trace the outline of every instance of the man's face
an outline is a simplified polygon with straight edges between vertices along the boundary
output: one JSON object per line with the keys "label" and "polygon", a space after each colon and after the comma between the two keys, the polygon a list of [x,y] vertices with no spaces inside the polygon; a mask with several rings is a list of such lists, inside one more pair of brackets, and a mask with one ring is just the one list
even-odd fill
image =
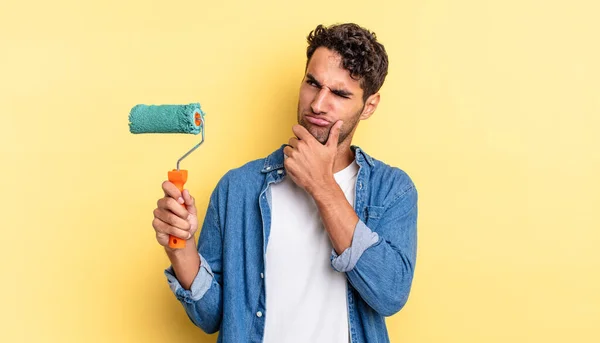
{"label": "man's face", "polygon": [[304,127],[322,144],[326,144],[331,128],[338,119],[344,122],[340,132],[338,144],[347,139],[351,139],[364,108],[363,91],[358,81],[351,78],[350,73],[341,67],[341,58],[337,53],[321,46],[315,51],[310,60],[300,88],[298,107],[298,123]]}

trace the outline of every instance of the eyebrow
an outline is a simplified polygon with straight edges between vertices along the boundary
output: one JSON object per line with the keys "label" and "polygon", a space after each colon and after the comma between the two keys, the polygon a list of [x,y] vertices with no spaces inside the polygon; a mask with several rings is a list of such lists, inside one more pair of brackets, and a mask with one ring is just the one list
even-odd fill
{"label": "eyebrow", "polygon": [[[345,97],[349,97],[353,95],[353,93],[347,90],[343,89],[333,89],[328,87],[334,94]],[[307,72],[306,78],[315,83],[318,87],[322,87],[321,83],[318,81],[316,79],[312,74],[308,73]]]}

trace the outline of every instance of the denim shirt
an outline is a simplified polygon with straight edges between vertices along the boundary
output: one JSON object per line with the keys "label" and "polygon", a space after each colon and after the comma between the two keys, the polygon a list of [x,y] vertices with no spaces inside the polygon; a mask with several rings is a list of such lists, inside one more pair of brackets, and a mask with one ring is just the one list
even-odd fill
{"label": "denim shirt", "polygon": [[[265,301],[265,257],[271,223],[270,185],[283,181],[285,175],[283,149],[284,145],[265,159],[252,161],[239,168],[231,170],[219,181],[211,196],[198,242],[198,250],[201,262],[200,269],[189,290],[184,289],[175,277],[172,267],[166,268],[165,273],[170,287],[193,323],[208,333],[219,331],[218,342],[228,343],[251,342],[263,342],[265,318],[269,315]],[[408,299],[415,268],[417,233],[417,191],[412,181],[406,173],[372,158],[356,146],[352,146],[359,169],[357,177],[354,209],[359,219],[354,231],[351,246],[339,255],[332,249],[331,256],[331,268],[345,274],[347,279],[347,302],[350,337],[352,343],[390,342],[384,318],[397,313]]]}

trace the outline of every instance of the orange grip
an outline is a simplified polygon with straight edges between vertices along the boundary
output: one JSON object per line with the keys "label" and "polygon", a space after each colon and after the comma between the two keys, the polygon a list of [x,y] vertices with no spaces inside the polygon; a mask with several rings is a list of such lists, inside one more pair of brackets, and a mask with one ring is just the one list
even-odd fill
{"label": "orange grip", "polygon": [[[168,172],[168,180],[174,184],[181,192],[183,192],[184,186],[187,180],[187,170],[177,170],[173,170]],[[169,247],[175,249],[181,249],[186,247],[186,241],[178,238],[174,236],[169,235]],[[185,203],[181,205],[185,207]]]}

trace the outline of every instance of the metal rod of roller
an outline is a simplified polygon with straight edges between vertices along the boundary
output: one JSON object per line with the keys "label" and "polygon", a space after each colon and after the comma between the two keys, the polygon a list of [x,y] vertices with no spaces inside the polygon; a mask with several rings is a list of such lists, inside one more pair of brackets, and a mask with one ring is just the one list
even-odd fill
{"label": "metal rod of roller", "polygon": [[179,172],[180,169],[180,162],[184,159],[191,153],[195,150],[204,142],[205,134],[205,120],[206,119],[202,118],[201,128],[202,140],[190,150],[180,158],[177,162],[177,167],[176,167]]}

